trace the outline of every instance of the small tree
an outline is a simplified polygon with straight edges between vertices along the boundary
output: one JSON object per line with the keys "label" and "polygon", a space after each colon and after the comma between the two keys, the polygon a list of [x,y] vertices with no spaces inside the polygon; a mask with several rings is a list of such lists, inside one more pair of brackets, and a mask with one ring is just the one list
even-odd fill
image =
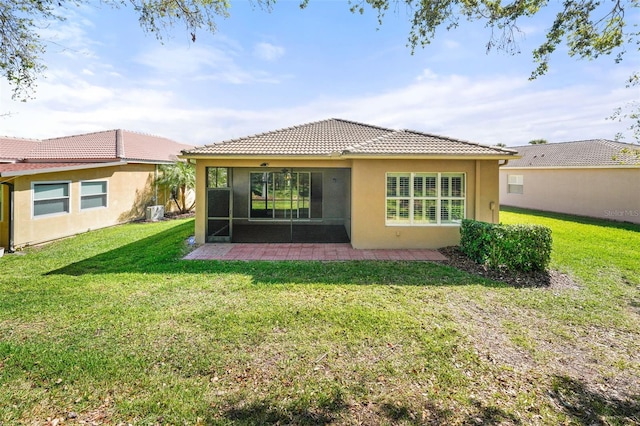
{"label": "small tree", "polygon": [[540,144],[546,144],[548,143],[546,139],[534,139],[530,141],[529,140],[529,144],[535,145]]}
{"label": "small tree", "polygon": [[179,161],[173,164],[160,166],[161,175],[157,180],[157,184],[170,190],[171,198],[176,205],[180,213],[186,213],[192,210],[195,205],[195,200],[189,205],[187,205],[186,195],[188,191],[195,188],[195,166],[190,163]]}

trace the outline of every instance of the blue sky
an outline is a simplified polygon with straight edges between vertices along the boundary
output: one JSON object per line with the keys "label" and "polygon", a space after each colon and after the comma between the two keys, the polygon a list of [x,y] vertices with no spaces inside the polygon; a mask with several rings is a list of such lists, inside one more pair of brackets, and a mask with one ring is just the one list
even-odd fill
{"label": "blue sky", "polygon": [[626,56],[623,62],[615,65],[612,56],[588,62],[568,57],[562,48],[552,58],[550,74],[533,81],[527,80],[534,67],[530,52],[542,41],[551,13],[521,23],[520,54],[512,56],[500,51],[484,52],[491,32],[480,25],[463,22],[457,30],[440,30],[433,43],[412,53],[407,44],[409,16],[402,10],[388,12],[381,27],[371,9],[363,15],[350,13],[346,1],[311,0],[307,9],[301,11],[296,1],[280,1],[269,13],[244,1],[233,2],[229,18],[218,20],[218,31],[212,35],[202,30],[193,44],[186,29],[176,26],[162,43],[141,29],[134,11],[125,8],[116,10],[96,5],[70,9],[66,21],[42,28],[42,38],[51,42],[46,55],[47,71],[39,81],[35,99],[25,103],[12,101],[10,89],[3,80],[0,84],[1,117],[0,135],[45,138],[119,128],[168,137],[184,143],[198,145],[333,117],[393,128],[406,128],[489,144],[522,145],[538,137],[554,142],[595,138],[613,138],[618,131],[629,135],[628,124],[607,120],[615,108],[640,98],[639,88],[625,89],[625,81],[640,65],[637,50]]}

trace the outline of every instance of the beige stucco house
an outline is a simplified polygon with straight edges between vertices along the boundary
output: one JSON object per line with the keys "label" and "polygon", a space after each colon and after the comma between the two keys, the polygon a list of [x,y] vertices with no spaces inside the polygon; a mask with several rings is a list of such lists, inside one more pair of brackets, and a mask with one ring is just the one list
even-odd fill
{"label": "beige stucco house", "polygon": [[108,131],[43,140],[0,138],[0,246],[12,250],[29,245],[36,244],[145,217],[147,207],[153,205],[165,205],[170,210],[167,194],[154,185],[159,165],[174,163],[180,151],[193,147],[164,138],[121,130]]}
{"label": "beige stucco house", "polygon": [[511,161],[500,169],[500,198],[502,205],[637,223],[640,223],[640,158],[634,154],[640,147],[608,140],[598,139],[580,141],[513,147],[522,158]]}
{"label": "beige stucco house", "polygon": [[436,248],[459,243],[459,224],[464,217],[497,223],[499,219],[499,166],[516,155],[514,151],[408,130],[395,130],[338,119],[331,119],[222,142],[184,151],[182,157],[196,164],[196,204],[205,207],[196,210],[195,234],[197,242],[238,241],[237,233],[257,235],[277,228],[286,241],[296,241],[296,235],[317,235],[318,241],[337,227],[343,230],[353,248]]}

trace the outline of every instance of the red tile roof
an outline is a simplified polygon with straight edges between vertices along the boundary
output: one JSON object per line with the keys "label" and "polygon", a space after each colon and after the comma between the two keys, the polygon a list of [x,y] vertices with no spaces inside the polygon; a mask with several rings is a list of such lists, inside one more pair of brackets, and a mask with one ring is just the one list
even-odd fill
{"label": "red tile roof", "polygon": [[166,138],[123,130],[111,130],[100,132],[47,139],[35,150],[30,154],[29,158],[38,159],[113,159],[120,158],[132,161],[136,160],[148,162],[167,162],[174,161],[181,150],[193,148],[193,146],[179,143]]}
{"label": "red tile roof", "polygon": [[4,164],[0,163],[0,176],[6,177],[9,176],[25,175],[32,174],[53,172],[65,170],[84,169],[98,167],[103,167],[127,163],[113,162],[51,162],[29,163],[22,162],[18,163],[12,163]]}
{"label": "red tile roof", "polygon": [[[123,162],[138,163],[142,162],[160,164],[174,162],[182,150],[190,149],[194,146],[179,143],[166,138],[118,129],[114,130],[40,140],[0,137],[0,174],[7,173],[14,175],[19,172],[32,173],[38,170],[69,168],[96,167],[96,163],[106,163]],[[17,163],[12,165],[2,163]]]}
{"label": "red tile roof", "polygon": [[10,161],[11,160],[19,160],[24,158],[41,142],[33,139],[11,138],[7,137],[0,137],[0,163],[4,160]]}

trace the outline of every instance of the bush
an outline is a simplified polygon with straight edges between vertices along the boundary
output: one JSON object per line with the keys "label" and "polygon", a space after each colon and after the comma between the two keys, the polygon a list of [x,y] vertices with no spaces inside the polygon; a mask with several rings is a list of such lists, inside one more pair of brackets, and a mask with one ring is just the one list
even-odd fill
{"label": "bush", "polygon": [[466,219],[462,221],[460,247],[462,252],[478,263],[484,264],[493,269],[502,268],[523,271],[545,270],[549,264],[551,252],[552,241],[550,228],[539,225],[512,225],[494,224]]}

